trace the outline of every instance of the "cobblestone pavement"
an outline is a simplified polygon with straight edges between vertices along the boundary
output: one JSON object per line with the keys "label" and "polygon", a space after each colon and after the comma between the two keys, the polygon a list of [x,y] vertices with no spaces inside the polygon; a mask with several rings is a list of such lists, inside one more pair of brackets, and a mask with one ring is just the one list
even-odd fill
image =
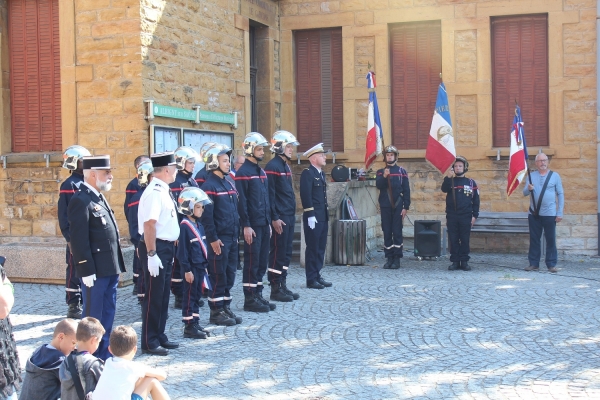
{"label": "cobblestone pavement", "polygon": [[[278,303],[277,310],[265,315],[244,312],[239,273],[232,310],[245,319],[241,325],[225,328],[208,325],[215,337],[200,341],[183,340],[180,313],[172,309],[168,323],[169,338],[181,341],[181,347],[166,357],[139,355],[137,361],[168,370],[166,386],[173,399],[230,399],[234,398],[289,399],[389,399],[490,398],[494,399],[531,398],[549,399],[582,398],[600,398],[600,260],[588,257],[569,256],[559,261],[559,274],[523,272],[527,257],[520,255],[474,255],[472,259],[473,272],[447,271],[448,258],[435,261],[404,258],[400,270],[381,270],[381,252],[366,266],[327,266],[322,274],[333,283],[332,289],[306,290],[302,268],[291,267],[288,285],[302,296],[294,303]],[[16,304],[11,313],[23,366],[34,348],[50,340],[53,327],[66,311],[61,287],[47,285],[15,284]],[[129,287],[119,289],[116,324],[132,324],[139,333],[141,322],[139,307]],[[201,309],[201,325],[207,325],[208,313],[206,306]]]}

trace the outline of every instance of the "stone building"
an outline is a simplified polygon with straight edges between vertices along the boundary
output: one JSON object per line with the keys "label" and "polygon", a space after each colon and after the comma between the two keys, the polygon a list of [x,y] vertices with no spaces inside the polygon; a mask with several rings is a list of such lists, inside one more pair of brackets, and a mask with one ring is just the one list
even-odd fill
{"label": "stone building", "polygon": [[[5,249],[28,259],[41,248],[61,254],[63,244],[56,217],[59,182],[68,175],[60,167],[62,150],[71,144],[81,144],[97,154],[111,154],[116,180],[108,197],[118,217],[121,232],[128,232],[121,209],[126,184],[134,176],[133,160],[138,154],[170,149],[179,144],[197,145],[210,138],[238,147],[245,133],[255,129],[268,136],[279,127],[297,133],[303,149],[321,141],[335,152],[336,162],[359,168],[363,164],[368,94],[365,79],[369,66],[375,72],[385,143],[394,143],[401,150],[401,164],[409,171],[413,195],[412,219],[443,219],[443,196],[439,189],[442,176],[424,161],[425,147],[440,73],[447,87],[458,153],[469,157],[471,176],[481,185],[482,211],[527,211],[527,201],[518,192],[507,198],[505,190],[509,131],[515,99],[521,104],[531,154],[543,149],[552,159],[550,167],[561,172],[566,192],[565,218],[559,226],[559,251],[591,254],[597,252],[596,47],[596,0],[337,0],[333,1],[263,0],[0,0],[2,91],[0,99],[0,148],[3,167],[0,173],[0,242]],[[523,240],[501,235],[477,235],[472,241],[477,248],[523,250]]]}

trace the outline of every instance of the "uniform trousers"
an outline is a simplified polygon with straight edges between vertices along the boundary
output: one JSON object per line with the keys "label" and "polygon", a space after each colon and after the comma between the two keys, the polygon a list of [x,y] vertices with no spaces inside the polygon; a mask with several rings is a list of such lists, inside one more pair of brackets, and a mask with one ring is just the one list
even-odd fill
{"label": "uniform trousers", "polygon": [[[141,262],[139,256],[139,241],[135,245],[135,250],[133,258],[134,258],[134,266],[137,265],[137,272],[138,276],[137,279],[134,283],[137,288],[137,296],[139,301],[143,301],[145,290],[144,280],[144,276],[143,271],[141,267]],[[134,275],[136,272],[134,269]]]}
{"label": "uniform trousers", "polygon": [[470,215],[455,215],[447,214],[447,226],[450,249],[450,261],[454,263],[455,262],[469,261],[471,224],[472,216]]}
{"label": "uniform trousers", "polygon": [[[179,262],[176,257],[173,262],[173,270],[171,278],[171,292],[174,296],[178,297],[182,296],[183,277]],[[177,251],[175,246],[175,255]]]}
{"label": "uniform trousers", "polygon": [[[138,281],[140,272],[139,259],[134,253],[134,256],[132,262],[133,279],[133,284],[137,286]],[[134,246],[134,249],[137,248],[137,244],[132,242]]]}
{"label": "uniform trousers", "polygon": [[184,276],[182,284],[182,321],[186,324],[193,324],[199,320],[199,302],[201,295],[201,289],[204,276],[204,268],[192,267],[191,271],[194,277],[193,283],[188,283],[185,279],[185,271],[181,271],[181,275]]}
{"label": "uniform trousers", "polygon": [[238,240],[237,235],[220,235],[219,238],[223,244],[221,247],[221,254],[217,255],[213,250],[209,243],[207,250],[208,260],[208,270],[209,278],[212,289],[208,291],[208,303],[211,310],[221,309],[225,305],[229,305],[232,299],[230,291],[235,282],[238,259]]}
{"label": "uniform trousers", "polygon": [[112,357],[108,349],[109,341],[109,337],[112,330],[116,308],[116,304],[117,288],[120,276],[116,274],[105,277],[97,278],[91,288],[81,283],[83,298],[83,308],[82,317],[93,317],[99,320],[104,328],[105,332],[98,348],[94,355],[103,360]]}
{"label": "uniform trousers", "polygon": [[391,207],[381,207],[381,216],[382,228],[384,236],[384,252],[385,258],[403,257],[403,240],[402,231],[403,227],[402,214],[402,207],[396,207],[393,211]]}
{"label": "uniform trousers", "polygon": [[147,248],[145,243],[141,240],[138,248],[139,252],[140,262],[143,271],[145,290],[145,294],[142,306],[142,319],[141,346],[143,350],[154,349],[168,341],[165,331],[168,312],[171,279],[173,264],[174,251],[175,247],[173,242],[156,239],[156,248],[157,254],[161,261],[163,268],[159,268],[159,275],[155,277],[150,276],[148,265]]}
{"label": "uniform trousers", "polygon": [[303,226],[305,242],[306,246],[305,251],[305,271],[307,284],[313,283],[321,277],[320,272],[324,263],[325,251],[327,243],[328,227],[328,223],[325,219],[321,220],[318,219],[314,229],[311,229],[308,224],[308,218],[305,214],[303,217]]}
{"label": "uniform trousers", "polygon": [[268,272],[268,280],[272,283],[281,283],[283,279],[287,276],[287,271],[292,257],[295,223],[295,215],[283,215],[279,217],[285,224],[282,228],[282,233],[278,235],[273,228],[270,242],[269,265]]}
{"label": "uniform trousers", "polygon": [[244,255],[243,278],[243,289],[244,295],[249,295],[262,292],[263,288],[263,284],[262,280],[267,269],[269,255],[270,235],[270,229],[269,225],[252,227],[256,235],[252,240],[252,244],[248,244],[244,239]]}
{"label": "uniform trousers", "polygon": [[75,269],[73,263],[73,258],[68,246],[67,244],[66,255],[67,264],[66,273],[66,279],[65,283],[66,299],[65,299],[67,304],[81,304],[81,283],[80,279],[76,277]]}

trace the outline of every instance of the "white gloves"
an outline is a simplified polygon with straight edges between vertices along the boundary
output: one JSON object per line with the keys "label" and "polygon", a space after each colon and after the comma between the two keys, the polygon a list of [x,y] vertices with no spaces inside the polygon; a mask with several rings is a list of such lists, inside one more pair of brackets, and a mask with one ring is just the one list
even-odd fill
{"label": "white gloves", "polygon": [[316,217],[313,216],[308,218],[308,224],[310,228],[310,229],[314,229],[317,222]]}
{"label": "white gloves", "polygon": [[90,287],[90,288],[94,286],[94,282],[96,279],[96,275],[94,274],[89,276],[83,277],[81,279],[85,286]]}
{"label": "white gloves", "polygon": [[163,266],[160,259],[157,254],[153,256],[149,257],[148,258],[148,268],[149,272],[152,277],[155,277],[159,275],[159,268],[162,270]]}

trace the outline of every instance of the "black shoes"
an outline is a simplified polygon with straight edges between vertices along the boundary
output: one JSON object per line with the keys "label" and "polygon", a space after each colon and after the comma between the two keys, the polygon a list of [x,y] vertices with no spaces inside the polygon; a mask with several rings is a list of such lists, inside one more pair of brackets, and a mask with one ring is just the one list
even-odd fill
{"label": "black shoes", "polygon": [[276,308],[276,304],[271,303],[265,299],[264,299],[262,295],[262,291],[258,291],[260,292],[255,293],[255,298],[260,302],[265,305],[269,307],[270,311],[274,311]]}
{"label": "black shoes", "polygon": [[330,282],[325,281],[322,277],[319,277],[317,280],[318,283],[325,287],[332,287],[332,283]]}
{"label": "black shoes", "polygon": [[199,339],[206,339],[211,334],[205,331],[204,331],[202,327],[196,323],[192,324],[186,324],[184,330],[184,338]]}
{"label": "black shoes", "polygon": [[282,284],[278,282],[275,282],[271,283],[271,289],[270,300],[274,301],[285,302],[293,302],[294,299],[292,295],[290,294],[285,293],[283,290]]}
{"label": "black shoes", "polygon": [[81,319],[82,317],[82,310],[83,312],[81,305],[78,303],[70,303],[68,306],[67,318],[77,319]]}
{"label": "black shoes", "polygon": [[471,269],[471,267],[469,266],[467,261],[462,261],[460,262],[453,262],[447,269],[451,271],[461,269],[465,271],[470,271]]}
{"label": "black shoes", "polygon": [[460,267],[459,262],[453,262],[448,268],[448,270],[452,271],[454,270],[458,270]]}
{"label": "black shoes", "polygon": [[307,288],[312,289],[323,289],[326,287],[317,281],[313,281],[315,282],[307,283]]}
{"label": "black shoes", "polygon": [[394,257],[391,264],[390,269],[399,269],[400,267],[400,258],[398,257]]}
{"label": "black shoes", "polygon": [[182,297],[180,296],[175,296],[174,308],[177,309],[182,309]]}
{"label": "black shoes", "polygon": [[383,269],[391,269],[393,261],[393,258],[391,257],[387,258],[386,257],[386,262],[383,266]]}
{"label": "black shoes", "polygon": [[270,311],[270,307],[259,300],[258,300],[256,296],[252,294],[248,294],[250,295],[245,295],[244,307],[244,311],[257,312],[261,313],[265,313]]}
{"label": "black shoes", "polygon": [[223,309],[211,309],[209,323],[221,326],[231,326],[236,325],[236,320],[227,315]]}
{"label": "black shoes", "polygon": [[226,303],[223,307],[223,311],[231,318],[235,320],[236,324],[241,324],[242,322],[242,318],[235,315],[231,310],[229,305],[227,304]]}
{"label": "black shoes", "polygon": [[169,352],[167,349],[160,346],[156,347],[158,348],[150,349],[142,349],[142,354],[148,354],[160,356],[165,356],[169,354]]}
{"label": "black shoes", "polygon": [[286,284],[286,280],[284,277],[281,283],[281,290],[285,293],[292,296],[293,298],[293,300],[298,300],[300,296],[299,295],[298,293],[295,293],[288,289]]}
{"label": "black shoes", "polygon": [[471,269],[471,267],[469,266],[467,261],[462,261],[461,264],[461,268],[465,271],[470,271]]}
{"label": "black shoes", "polygon": [[167,341],[163,343],[162,342],[160,346],[166,349],[175,349],[179,347],[179,344],[168,340]]}

